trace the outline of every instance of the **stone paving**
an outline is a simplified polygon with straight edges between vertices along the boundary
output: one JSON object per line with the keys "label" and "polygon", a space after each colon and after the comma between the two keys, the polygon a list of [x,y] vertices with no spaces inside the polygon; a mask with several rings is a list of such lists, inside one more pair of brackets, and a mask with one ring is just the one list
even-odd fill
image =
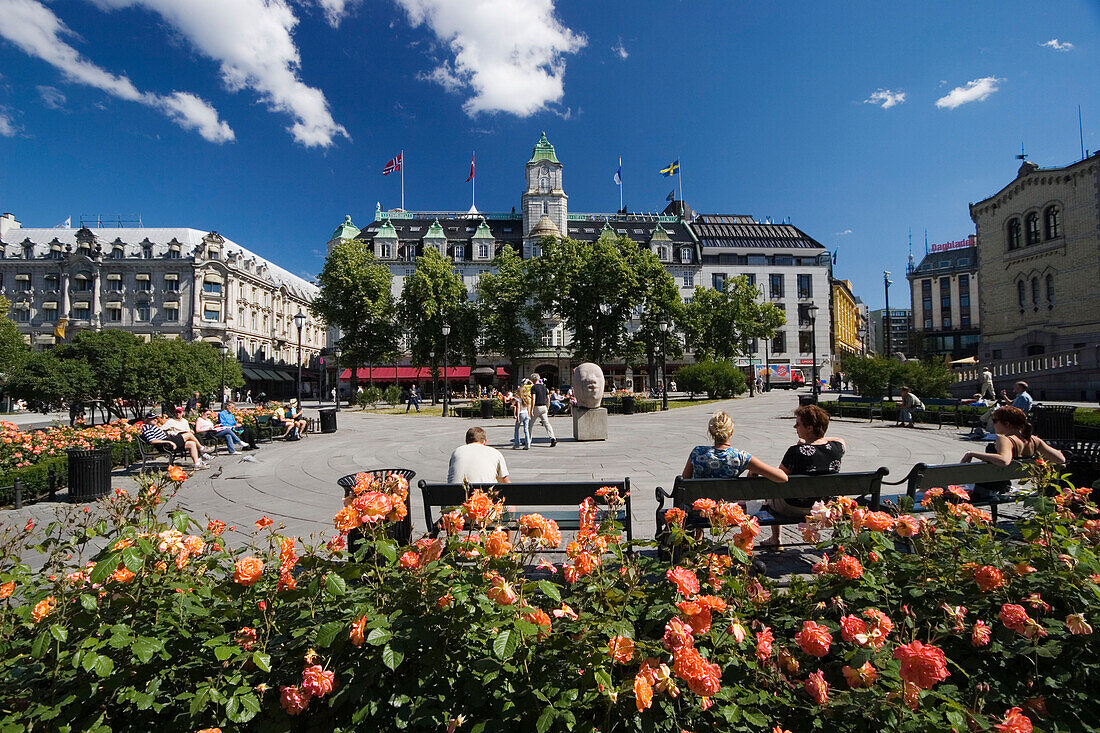
{"label": "stone paving", "polygon": [[[412,414],[382,415],[343,410],[339,414],[339,430],[333,434],[314,434],[296,443],[264,443],[253,464],[223,453],[213,460],[213,470],[198,472],[184,484],[177,503],[200,521],[208,515],[247,529],[263,514],[285,525],[285,533],[303,537],[333,531],[332,517],[341,505],[342,491],[335,483],[339,477],[361,470],[380,468],[409,468],[416,471],[412,496],[414,536],[424,531],[424,514],[415,480],[445,480],[450,452],[464,440],[465,429],[478,424],[486,429],[490,443],[504,452],[513,480],[631,478],[634,537],[652,538],[656,506],[654,487],[670,487],[693,446],[710,442],[705,430],[710,414],[719,407],[733,415],[736,426],[733,444],[774,465],[796,438],[791,413],[798,403],[795,392],[775,391],[760,396],[639,415],[609,415],[609,441],[580,443],[573,442],[571,417],[552,418],[559,441],[552,449],[542,428],[534,425],[532,450],[509,450],[513,431],[511,419],[473,420]],[[846,419],[832,421],[828,435],[844,438],[849,446],[843,469],[850,471],[889,467],[893,481],[902,478],[917,461],[939,463],[955,461],[973,447],[954,427],[897,428],[890,423]],[[48,521],[53,515],[52,505],[45,503],[3,513],[0,520],[24,523],[29,516]],[[784,528],[784,544],[801,541],[796,530]],[[119,471],[115,485],[133,486],[133,477]]]}

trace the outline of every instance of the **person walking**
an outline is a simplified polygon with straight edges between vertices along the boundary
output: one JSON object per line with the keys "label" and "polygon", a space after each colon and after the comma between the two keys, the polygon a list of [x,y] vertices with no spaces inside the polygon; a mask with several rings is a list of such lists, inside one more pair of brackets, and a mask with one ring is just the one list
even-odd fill
{"label": "person walking", "polygon": [[555,447],[557,443],[555,435],[548,416],[549,410],[549,391],[547,387],[539,374],[535,372],[532,376],[534,383],[532,387],[533,405],[533,419],[538,421],[545,429],[550,438],[550,446]]}
{"label": "person walking", "polygon": [[524,379],[520,388],[513,398],[513,412],[515,420],[514,430],[513,451],[521,448],[520,439],[520,433],[521,427],[523,432],[524,450],[530,450],[530,417],[533,400],[531,388],[532,384],[529,379]]}
{"label": "person walking", "polygon": [[989,367],[984,367],[981,376],[981,386],[979,391],[982,398],[986,400],[992,401],[996,400],[996,394],[993,381],[993,376]]}
{"label": "person walking", "polygon": [[415,407],[418,414],[420,411],[419,406],[420,402],[419,391],[417,385],[413,384],[409,389],[406,414],[409,412],[410,408]]}

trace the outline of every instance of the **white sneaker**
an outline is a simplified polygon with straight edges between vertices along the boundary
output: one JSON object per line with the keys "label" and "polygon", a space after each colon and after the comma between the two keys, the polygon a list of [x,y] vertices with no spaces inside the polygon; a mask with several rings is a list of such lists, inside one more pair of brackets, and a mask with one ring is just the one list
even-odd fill
{"label": "white sneaker", "polygon": [[212,454],[205,452],[202,453],[202,458],[207,461],[211,460],[213,458]]}
{"label": "white sneaker", "polygon": [[200,470],[206,470],[210,469],[210,464],[199,462],[201,463],[197,463],[193,466],[193,470],[197,471]]}

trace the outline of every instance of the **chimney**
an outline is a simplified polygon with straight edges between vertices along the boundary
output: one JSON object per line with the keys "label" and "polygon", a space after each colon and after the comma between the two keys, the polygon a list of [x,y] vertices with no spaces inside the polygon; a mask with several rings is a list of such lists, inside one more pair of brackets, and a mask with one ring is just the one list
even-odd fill
{"label": "chimney", "polygon": [[6,212],[0,215],[0,240],[4,239],[9,231],[21,228],[21,223],[15,219],[13,214]]}

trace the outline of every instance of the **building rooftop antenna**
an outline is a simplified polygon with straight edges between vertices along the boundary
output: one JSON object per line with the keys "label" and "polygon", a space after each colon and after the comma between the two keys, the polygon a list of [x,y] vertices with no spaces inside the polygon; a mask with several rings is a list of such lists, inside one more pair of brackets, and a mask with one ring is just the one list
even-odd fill
{"label": "building rooftop antenna", "polygon": [[1023,143],[1021,141],[1021,153],[1015,156],[1015,158],[1022,161],[1027,160],[1028,156],[1025,152]]}

